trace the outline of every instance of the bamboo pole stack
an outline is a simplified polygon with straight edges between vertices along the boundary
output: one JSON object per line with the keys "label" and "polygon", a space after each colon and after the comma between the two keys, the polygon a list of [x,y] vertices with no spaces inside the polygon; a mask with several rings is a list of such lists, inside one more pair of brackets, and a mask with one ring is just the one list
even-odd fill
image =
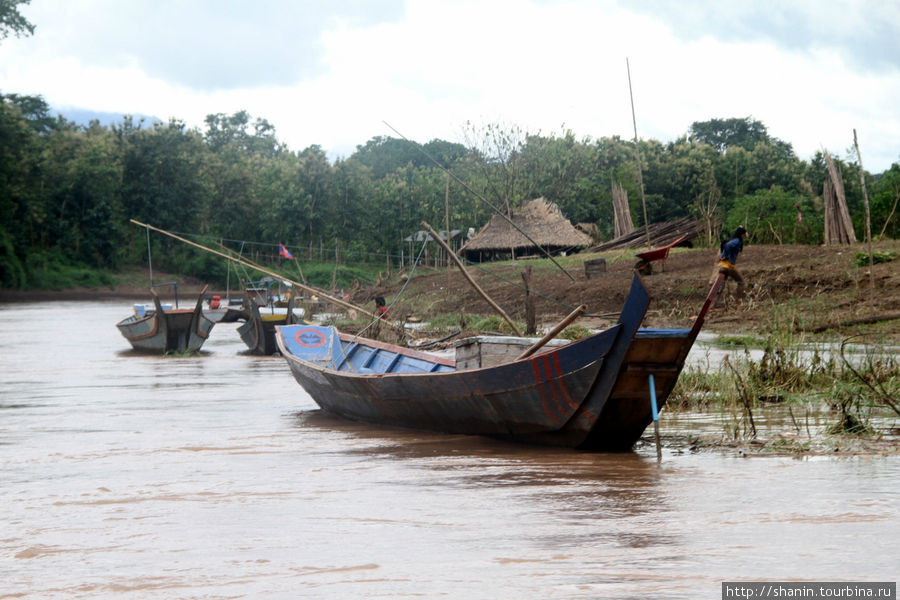
{"label": "bamboo pole stack", "polygon": [[843,183],[840,171],[827,151],[824,154],[828,172],[823,189],[823,199],[825,211],[825,221],[824,240],[826,245],[833,244],[853,244],[857,241],[847,206]]}
{"label": "bamboo pole stack", "polygon": [[[686,234],[685,243],[695,239],[703,229],[704,225],[688,217],[671,221],[652,224],[649,229],[652,244],[656,246],[665,246]],[[632,232],[592,247],[586,251],[595,252],[627,248],[638,248],[646,246],[646,237],[643,231],[632,231]]]}
{"label": "bamboo pole stack", "polygon": [[627,194],[621,184],[617,182],[613,182],[612,187],[612,199],[614,214],[614,237],[619,238],[634,231],[634,227],[629,208]]}

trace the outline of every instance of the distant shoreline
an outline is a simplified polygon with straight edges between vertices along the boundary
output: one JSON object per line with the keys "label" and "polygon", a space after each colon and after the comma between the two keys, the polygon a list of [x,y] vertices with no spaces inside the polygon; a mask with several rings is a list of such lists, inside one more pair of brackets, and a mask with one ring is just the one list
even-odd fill
{"label": "distant shoreline", "polygon": [[[133,301],[150,301],[151,296],[148,288],[77,288],[61,290],[20,290],[0,289],[0,303],[18,303],[56,301],[97,301],[110,300]],[[185,288],[179,287],[179,300],[187,300],[194,302],[202,288],[192,286]],[[166,299],[172,296],[171,290],[160,291],[161,298]],[[224,297],[224,293],[219,292],[207,291],[206,295],[220,294]]]}

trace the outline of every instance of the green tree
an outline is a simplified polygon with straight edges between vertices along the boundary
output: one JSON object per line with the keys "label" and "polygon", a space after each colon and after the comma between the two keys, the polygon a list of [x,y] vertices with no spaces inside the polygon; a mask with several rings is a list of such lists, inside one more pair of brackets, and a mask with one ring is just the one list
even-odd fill
{"label": "green tree", "polygon": [[771,141],[767,129],[763,123],[748,116],[744,118],[713,119],[706,121],[693,122],[689,130],[689,137],[694,141],[711,145],[720,153],[725,153],[729,148],[737,146],[751,151],[758,143]]}
{"label": "green tree", "polygon": [[871,193],[871,204],[872,228],[873,240],[876,236],[883,235],[892,239],[900,238],[900,163],[893,163],[890,169],[881,174],[875,181]]}
{"label": "green tree", "polygon": [[[749,232],[750,239],[753,243],[770,244],[788,244],[792,243],[819,244],[824,240],[823,215],[820,206],[811,206],[807,197],[775,187],[768,190],[758,190],[752,194],[735,199],[726,217],[724,226],[725,232],[731,232],[739,225],[743,225]],[[802,211],[802,220],[797,217]]]}
{"label": "green tree", "polygon": [[44,163],[42,184],[46,194],[46,217],[41,224],[40,243],[43,249],[58,248],[64,251],[67,263],[113,268],[118,262],[117,252],[122,240],[122,209],[120,196],[122,177],[122,166],[116,141],[110,131],[95,122],[83,131],[73,125],[55,130],[51,135],[47,150],[43,156]]}
{"label": "green tree", "polygon": [[466,142],[472,153],[474,159],[469,164],[477,169],[479,176],[476,180],[473,173],[469,173],[476,182],[473,188],[483,197],[508,216],[524,201],[534,188],[523,153],[529,134],[519,126],[492,124],[479,126],[467,121],[464,131]]}
{"label": "green tree", "polygon": [[278,141],[274,127],[265,119],[257,118],[251,124],[251,117],[247,111],[242,110],[230,116],[221,113],[207,115],[205,122],[207,127],[204,138],[208,146],[213,152],[227,157],[231,160],[236,160],[241,154],[256,154],[266,157],[272,157],[287,150],[284,145]]}
{"label": "green tree", "polygon": [[49,106],[41,96],[32,96],[13,94],[5,95],[5,100],[14,106],[18,107],[31,128],[38,134],[45,135],[54,129],[57,124],[57,120],[50,115],[50,110]]}
{"label": "green tree", "polygon": [[23,288],[27,281],[25,262],[30,246],[30,230],[29,221],[37,192],[40,188],[40,156],[44,143],[36,134],[20,108],[0,94],[0,285],[10,288]]}
{"label": "green tree", "polygon": [[25,5],[30,4],[30,0],[0,0],[0,41],[6,38],[11,33],[19,37],[33,34],[35,26],[22,16],[19,10],[19,5]]}
{"label": "green tree", "polygon": [[[122,188],[121,195],[124,218],[130,218],[168,230],[183,232],[200,232],[208,221],[207,211],[213,210],[210,192],[212,185],[227,185],[207,166],[210,162],[205,145],[198,131],[189,129],[181,122],[173,119],[168,123],[156,123],[148,130],[127,120],[115,131],[122,158]],[[162,261],[174,262],[189,250],[173,240],[161,239],[157,236],[154,240],[163,251],[153,253]],[[140,246],[131,247],[133,260],[145,260],[145,255],[141,257]]]}

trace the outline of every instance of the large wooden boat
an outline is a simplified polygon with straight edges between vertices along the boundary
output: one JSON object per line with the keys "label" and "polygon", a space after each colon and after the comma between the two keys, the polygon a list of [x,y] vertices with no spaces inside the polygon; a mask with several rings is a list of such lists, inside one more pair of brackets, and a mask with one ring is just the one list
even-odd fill
{"label": "large wooden boat", "polygon": [[288,297],[285,308],[267,307],[261,307],[250,294],[245,294],[244,303],[247,319],[238,329],[241,338],[249,349],[251,354],[260,355],[271,355],[278,351],[275,339],[275,327],[281,325],[289,325],[301,322],[294,312],[294,296],[292,292]]}
{"label": "large wooden boat", "polygon": [[617,325],[581,340],[562,345],[547,346],[529,357],[494,365],[476,361],[443,358],[410,349],[343,334],[333,328],[298,325],[276,327],[276,340],[296,380],[322,409],[349,419],[381,425],[453,433],[485,435],[524,442],[589,449],[624,450],[631,448],[652,421],[651,384],[660,409],[671,392],[722,280],[718,278],[691,329],[640,329],[649,303],[649,294],[639,276],[635,276]]}
{"label": "large wooden boat", "polygon": [[201,292],[193,309],[171,308],[164,308],[156,291],[151,288],[154,304],[152,309],[135,313],[116,324],[121,333],[131,344],[134,349],[139,351],[157,353],[182,352],[194,352],[200,349],[212,330],[214,322],[205,316],[202,309],[203,297],[209,286],[205,286]]}

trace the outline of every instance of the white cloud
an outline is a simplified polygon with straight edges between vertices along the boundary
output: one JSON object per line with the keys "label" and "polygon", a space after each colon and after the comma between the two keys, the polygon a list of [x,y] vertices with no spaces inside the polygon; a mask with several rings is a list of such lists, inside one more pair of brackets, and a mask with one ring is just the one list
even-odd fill
{"label": "white cloud", "polygon": [[[625,58],[630,59],[639,136],[668,142],[685,133],[693,121],[752,115],[805,159],[824,146],[840,156],[852,143],[852,128],[858,128],[866,169],[878,173],[900,159],[900,68],[873,61],[867,69],[858,68],[867,55],[897,56],[900,35],[892,36],[900,19],[870,21],[864,45],[838,33],[862,14],[843,3],[778,2],[761,4],[718,0],[626,4],[588,1],[502,0],[490,1],[408,0],[404,11],[396,1],[320,3],[268,1],[252,6],[230,0],[193,2],[175,16],[172,6],[185,7],[184,2],[119,2],[115,0],[36,0],[22,10],[37,27],[34,37],[5,40],[0,47],[0,92],[43,95],[54,106],[180,118],[200,128],[206,114],[245,110],[274,124],[279,137],[297,151],[316,143],[333,155],[346,155],[375,135],[394,135],[383,120],[418,142],[438,138],[460,141],[464,121],[513,123],[533,132],[555,133],[564,126],[580,137],[633,136]],[[872,14],[897,17],[898,5],[884,2]],[[813,37],[817,29],[830,37]]]}

